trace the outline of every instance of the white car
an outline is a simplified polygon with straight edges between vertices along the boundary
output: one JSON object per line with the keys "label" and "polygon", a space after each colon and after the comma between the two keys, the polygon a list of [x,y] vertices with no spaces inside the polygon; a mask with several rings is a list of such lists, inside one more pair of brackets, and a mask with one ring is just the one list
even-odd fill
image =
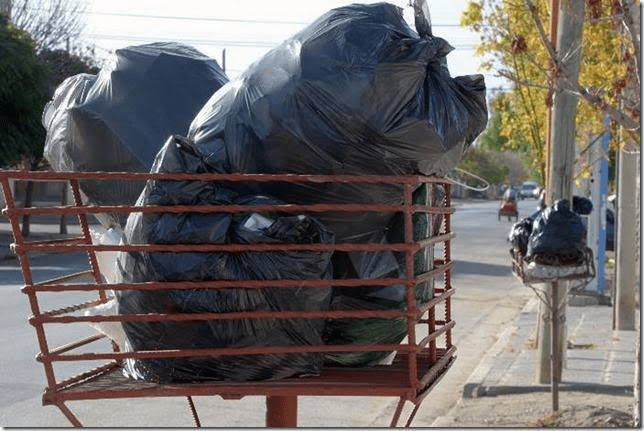
{"label": "white car", "polygon": [[540,191],[540,188],[537,182],[533,181],[525,181],[521,186],[519,193],[519,197],[522,199],[531,198],[538,199]]}

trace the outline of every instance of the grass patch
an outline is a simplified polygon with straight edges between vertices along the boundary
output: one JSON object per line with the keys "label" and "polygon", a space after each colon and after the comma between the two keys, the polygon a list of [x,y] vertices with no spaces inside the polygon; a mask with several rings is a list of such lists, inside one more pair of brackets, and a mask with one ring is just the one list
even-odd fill
{"label": "grass patch", "polygon": [[559,412],[555,412],[543,418],[537,420],[536,427],[543,428],[556,428],[560,427],[560,423],[561,413]]}

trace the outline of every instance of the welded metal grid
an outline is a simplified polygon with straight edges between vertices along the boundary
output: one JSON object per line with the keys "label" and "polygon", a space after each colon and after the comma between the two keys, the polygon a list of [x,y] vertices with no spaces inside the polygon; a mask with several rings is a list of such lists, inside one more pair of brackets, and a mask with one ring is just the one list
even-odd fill
{"label": "welded metal grid", "polygon": [[[455,323],[451,316],[451,259],[450,254],[451,218],[450,183],[443,178],[419,176],[359,176],[235,174],[172,174],[0,171],[0,179],[6,203],[3,213],[10,221],[14,238],[12,249],[18,256],[25,283],[23,289],[28,298],[32,314],[29,320],[36,330],[40,352],[37,358],[44,366],[46,382],[43,404],[55,404],[74,425],[81,426],[80,420],[65,405],[65,401],[110,398],[180,396],[217,395],[227,399],[237,399],[249,395],[264,395],[269,400],[286,400],[292,409],[297,396],[394,396],[400,399],[391,424],[396,426],[406,400],[416,405],[407,422],[409,426],[422,401],[454,362],[456,349],[452,342],[451,331]],[[102,213],[207,213],[272,212],[313,215],[326,212],[362,213],[366,211],[404,213],[405,241],[394,244],[355,243],[318,244],[165,244],[107,245],[92,244],[89,216]],[[397,318],[407,318],[407,338],[400,344],[278,346],[264,347],[191,349],[122,352],[102,335],[94,334],[58,344],[49,336],[48,329],[61,324],[77,326],[95,322],[214,320],[219,319],[284,319]],[[405,277],[374,279],[205,281],[201,282],[154,282],[123,284],[105,284],[97,262],[97,253],[105,251],[142,252],[222,252],[329,251],[362,252],[389,251],[405,253]],[[391,286],[398,284],[405,285],[407,305],[403,310],[297,311],[270,312],[133,314],[110,316],[86,316],[79,312],[108,301],[107,290],[229,288],[266,288]],[[84,203],[79,185],[84,180],[107,181],[191,181],[233,183],[265,182],[298,183],[393,184],[401,186],[402,204],[373,203],[286,205],[99,206]],[[269,381],[236,383],[222,382],[179,384],[159,384],[128,379],[120,372],[125,359],[176,358],[228,355],[248,355],[337,351],[348,352],[397,352],[393,364],[364,367],[325,366],[320,375]],[[63,181],[69,183],[74,198],[71,205],[21,208],[16,205],[12,184],[17,181]],[[76,216],[82,233],[79,237],[47,241],[26,241],[20,231],[20,217],[25,216]],[[29,257],[36,253],[87,253],[89,271],[43,281],[34,281]],[[433,221],[440,226],[430,238],[420,241],[413,240],[413,214],[422,212],[430,214]],[[412,201],[413,190],[423,183],[444,188],[444,197],[430,205],[415,205]],[[414,276],[414,254],[427,247],[442,249],[442,258],[434,259],[432,270]],[[413,286],[435,279],[433,298],[427,303],[417,304]],[[42,297],[46,294],[65,294],[74,299],[61,306],[47,309]],[[60,379],[56,370],[56,364],[76,364],[80,371]],[[77,303],[77,297],[93,296]],[[271,423],[271,413],[267,411],[267,424]]]}

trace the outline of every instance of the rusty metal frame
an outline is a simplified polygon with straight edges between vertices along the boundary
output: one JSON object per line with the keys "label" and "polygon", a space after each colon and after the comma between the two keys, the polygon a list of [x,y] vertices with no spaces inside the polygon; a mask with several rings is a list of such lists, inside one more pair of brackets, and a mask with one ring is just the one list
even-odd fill
{"label": "rusty metal frame", "polygon": [[[390,426],[396,427],[407,400],[415,405],[407,420],[410,425],[421,403],[456,359],[456,348],[452,343],[451,297],[454,292],[451,282],[451,184],[443,178],[422,176],[366,176],[231,174],[149,174],[140,173],[0,171],[0,180],[6,203],[3,213],[10,221],[14,238],[12,249],[19,259],[24,281],[23,291],[28,297],[32,315],[29,320],[36,332],[40,351],[36,359],[43,364],[46,380],[42,404],[57,406],[73,426],[83,426],[66,405],[66,401],[116,398],[186,396],[198,427],[200,423],[191,396],[218,395],[225,399],[238,399],[250,395],[264,395],[267,401],[267,426],[296,426],[297,396],[390,396],[400,398]],[[101,213],[166,213],[170,212],[231,213],[252,211],[312,214],[327,212],[401,212],[404,216],[405,241],[397,244],[345,243],[327,244],[174,244],[102,245],[92,244],[88,216]],[[309,318],[374,318],[407,318],[407,341],[399,344],[284,346],[123,352],[112,342],[110,350],[86,351],[105,336],[99,335],[73,341],[61,346],[50,347],[46,331],[52,324],[86,324],[92,322],[237,319],[273,318],[278,319]],[[405,253],[405,278],[325,280],[270,280],[187,282],[155,282],[124,284],[104,284],[97,262],[97,251],[189,252],[296,251],[392,251]],[[109,316],[82,316],[69,314],[106,302],[106,290],[132,289],[259,288],[388,286],[394,284],[405,284],[407,307],[401,310],[384,310],[256,312],[175,314],[140,314]],[[372,203],[289,205],[115,206],[97,206],[83,203],[80,186],[83,180],[124,181],[275,182],[302,183],[386,184],[401,186],[401,204]],[[160,384],[127,379],[121,372],[121,363],[127,358],[167,358],[335,351],[356,352],[374,351],[397,352],[393,364],[364,367],[325,366],[319,375],[270,381],[237,383],[217,382],[182,384]],[[72,188],[74,205],[23,208],[17,207],[10,181],[67,181]],[[19,218],[24,215],[41,216],[77,216],[82,234],[77,238],[47,241],[26,241],[21,234]],[[89,271],[40,282],[34,282],[29,258],[32,253],[73,253],[86,252],[89,260]],[[96,292],[96,300],[43,311],[38,295],[45,292]],[[428,213],[442,227],[431,238],[420,241],[413,241],[413,213]],[[434,260],[433,270],[414,276],[414,254],[426,247],[432,247],[442,244],[443,258]],[[445,197],[432,205],[415,205],[412,201],[413,189],[423,183],[444,186]],[[67,378],[56,379],[53,363],[99,361],[100,365]],[[414,292],[416,284],[435,279],[433,298],[426,304],[417,304]],[[417,325],[426,325],[428,335],[418,341]],[[437,318],[437,309],[442,310],[443,318]],[[92,281],[79,282],[83,277]]]}
{"label": "rusty metal frame", "polygon": [[529,286],[565,280],[592,280],[596,275],[596,271],[593,256],[593,252],[591,248],[585,247],[583,253],[582,263],[576,267],[581,271],[565,275],[554,272],[558,269],[563,270],[567,266],[559,265],[552,265],[553,271],[553,275],[540,277],[531,275],[527,273],[528,262],[526,262],[523,254],[516,250],[512,249],[510,253],[512,261],[512,269],[513,273],[524,285]]}

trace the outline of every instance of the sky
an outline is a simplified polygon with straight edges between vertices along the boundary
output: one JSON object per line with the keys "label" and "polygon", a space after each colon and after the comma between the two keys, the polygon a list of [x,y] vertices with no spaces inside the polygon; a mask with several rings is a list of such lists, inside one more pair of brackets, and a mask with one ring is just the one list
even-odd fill
{"label": "sky", "polygon": [[[300,30],[330,9],[357,2],[344,0],[138,0],[90,0],[86,18],[87,25],[84,38],[97,47],[97,55],[109,56],[115,49],[158,41],[176,41],[192,46],[222,64],[224,49],[226,74],[232,79],[271,49]],[[455,49],[447,57],[449,69],[452,76],[484,73],[479,70],[480,58],[474,56],[474,48],[480,36],[459,26],[460,16],[469,0],[428,0],[433,34],[447,40]],[[493,72],[484,72],[488,92],[496,87],[509,88],[507,81],[494,76]],[[404,8],[406,18],[413,28],[413,12],[408,0],[391,0],[390,3]]]}

